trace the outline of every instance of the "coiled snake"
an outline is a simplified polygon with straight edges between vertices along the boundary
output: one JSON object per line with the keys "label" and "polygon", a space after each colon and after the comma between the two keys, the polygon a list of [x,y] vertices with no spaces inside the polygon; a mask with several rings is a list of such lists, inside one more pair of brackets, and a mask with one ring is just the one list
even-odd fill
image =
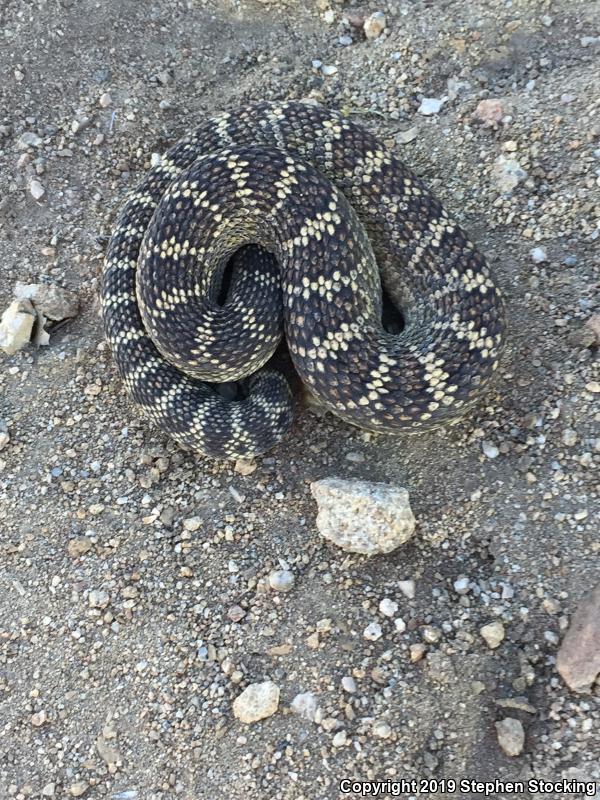
{"label": "coiled snake", "polygon": [[[284,376],[264,367],[284,334],[296,372],[321,404],[348,422],[372,430],[392,433],[438,425],[460,417],[471,407],[496,368],[503,339],[503,303],[483,256],[418,178],[366,130],[331,110],[303,102],[259,103],[208,121],[169,150],[129,197],[117,221],[105,258],[101,294],[104,328],[125,386],[142,411],[182,444],[216,458],[248,457],[264,452],[279,441],[292,423],[292,400]],[[393,305],[401,311],[405,327],[391,334],[382,324],[382,284]],[[213,384],[247,379],[247,394],[239,400],[226,399]]]}

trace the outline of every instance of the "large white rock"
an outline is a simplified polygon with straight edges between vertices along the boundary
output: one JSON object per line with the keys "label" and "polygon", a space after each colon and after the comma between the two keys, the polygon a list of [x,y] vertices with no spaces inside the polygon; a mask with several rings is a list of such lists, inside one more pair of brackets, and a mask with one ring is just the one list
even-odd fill
{"label": "large white rock", "polygon": [[280,689],[276,684],[270,681],[264,681],[266,682],[250,684],[233,702],[233,708],[234,716],[242,722],[249,724],[272,715],[277,711],[279,701]]}
{"label": "large white rock", "polygon": [[311,483],[311,491],[318,504],[317,527],[322,536],[347,551],[371,555],[391,552],[411,538],[415,527],[415,519],[410,507],[408,491],[403,488],[382,483],[328,478]]}
{"label": "large white rock", "polygon": [[30,340],[36,316],[33,306],[28,300],[15,300],[5,309],[0,322],[0,348],[9,355],[13,355],[24,347]]}
{"label": "large white rock", "polygon": [[18,300],[29,300],[34,304],[36,311],[42,314],[47,318],[54,321],[58,321],[76,316],[78,312],[78,299],[73,293],[52,284],[27,284],[18,281],[15,286],[14,295]]}

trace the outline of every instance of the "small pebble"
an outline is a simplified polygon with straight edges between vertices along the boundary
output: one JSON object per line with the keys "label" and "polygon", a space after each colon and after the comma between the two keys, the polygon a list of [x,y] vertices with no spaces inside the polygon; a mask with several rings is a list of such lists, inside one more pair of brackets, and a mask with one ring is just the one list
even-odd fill
{"label": "small pebble", "polygon": [[364,630],[363,633],[364,638],[371,641],[375,641],[381,638],[382,634],[381,626],[377,622],[370,623]]}
{"label": "small pebble", "polygon": [[463,595],[467,594],[469,591],[469,585],[470,581],[468,577],[463,576],[454,581],[453,585],[454,589],[458,594]]}
{"label": "small pebble", "polygon": [[321,67],[321,71],[324,76],[331,76],[337,73],[338,72],[338,68],[334,65],[324,65]]}
{"label": "small pebble", "polygon": [[390,737],[392,733],[391,727],[388,723],[381,721],[374,723],[372,730],[374,735],[378,738],[386,739]]}
{"label": "small pebble", "polygon": [[184,529],[189,532],[195,532],[201,527],[202,523],[202,518],[198,516],[194,516],[184,519],[183,524]]}
{"label": "small pebble", "polygon": [[414,599],[416,590],[416,585],[414,580],[410,579],[408,580],[398,581],[398,587],[404,596],[410,599]]}
{"label": "small pebble", "polygon": [[233,701],[233,712],[235,717],[243,723],[250,724],[259,720],[273,715],[277,710],[279,704],[280,688],[270,680],[264,682],[251,684]]}
{"label": "small pebble", "polygon": [[318,701],[316,696],[310,692],[307,692],[296,695],[291,704],[292,711],[302,717],[310,721],[314,721],[318,706]]}
{"label": "small pebble", "polygon": [[29,189],[31,195],[35,200],[39,200],[43,197],[45,193],[45,189],[43,185],[36,179],[30,180]]}
{"label": "small pebble", "polygon": [[419,107],[418,112],[426,116],[437,115],[448,98],[423,98]]}
{"label": "small pebble", "polygon": [[496,458],[499,454],[499,449],[494,443],[485,440],[482,444],[482,450],[486,457],[492,459]]}
{"label": "small pebble", "polygon": [[107,108],[111,105],[112,101],[111,95],[109,93],[105,92],[100,96],[99,101],[99,105],[103,108]]}
{"label": "small pebble", "polygon": [[342,687],[346,692],[351,693],[356,693],[357,689],[356,683],[353,677],[349,676],[344,676],[341,681]]}
{"label": "small pebble", "polygon": [[578,440],[577,432],[570,428],[565,428],[562,433],[562,440],[563,444],[570,447],[575,445]]}
{"label": "small pebble", "polygon": [[347,736],[345,731],[338,731],[334,736],[332,740],[332,745],[337,748],[344,746],[347,742]]}
{"label": "small pebble", "polygon": [[495,621],[480,628],[480,634],[484,639],[489,648],[494,649],[500,645],[505,636],[505,632],[504,625],[499,621]]}
{"label": "small pebble", "polygon": [[269,574],[268,580],[270,588],[278,592],[288,592],[293,588],[295,580],[294,574],[289,570],[275,570]]}
{"label": "small pebble", "polygon": [[379,11],[373,13],[364,21],[363,28],[366,38],[370,40],[373,40],[378,38],[384,30],[386,26],[386,17],[384,13]]}
{"label": "small pebble", "polygon": [[547,251],[542,247],[536,247],[530,250],[530,255],[533,262],[537,264],[547,262],[548,258]]}
{"label": "small pebble", "polygon": [[379,606],[379,610],[384,616],[388,617],[392,617],[395,615],[399,608],[398,604],[394,601],[389,598],[385,598],[380,601]]}
{"label": "small pebble", "polygon": [[521,722],[517,719],[508,717],[503,719],[495,724],[499,744],[503,751],[509,756],[517,756],[522,752],[524,744],[524,730]]}

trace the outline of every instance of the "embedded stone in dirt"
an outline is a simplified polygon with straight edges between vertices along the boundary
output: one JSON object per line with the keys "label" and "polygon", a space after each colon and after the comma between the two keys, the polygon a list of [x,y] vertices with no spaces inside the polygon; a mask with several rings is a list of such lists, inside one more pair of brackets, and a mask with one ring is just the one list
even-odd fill
{"label": "embedded stone in dirt", "polygon": [[570,689],[579,692],[591,691],[593,685],[600,675],[600,583],[590,594],[586,596],[576,610],[568,630],[564,638],[557,657],[557,669],[563,679]]}
{"label": "embedded stone in dirt", "polygon": [[414,533],[415,519],[409,504],[409,495],[406,489],[382,483],[327,478],[311,484],[311,491],[318,504],[317,527],[322,536],[347,551],[371,555],[390,552],[409,540]]}
{"label": "embedded stone in dirt", "polygon": [[277,711],[279,700],[280,690],[278,686],[270,680],[264,682],[251,684],[233,701],[233,710],[234,716],[242,722],[249,724],[272,715]]}
{"label": "embedded stone in dirt", "polygon": [[0,322],[0,348],[9,355],[13,355],[26,346],[30,340],[36,316],[32,304],[27,300],[15,300],[5,309]]}

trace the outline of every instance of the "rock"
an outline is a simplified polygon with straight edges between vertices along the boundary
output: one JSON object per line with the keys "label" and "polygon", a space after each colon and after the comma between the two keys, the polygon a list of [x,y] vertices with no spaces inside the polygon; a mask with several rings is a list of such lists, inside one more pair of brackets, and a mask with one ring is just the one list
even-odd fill
{"label": "rock", "polygon": [[570,428],[565,428],[562,433],[562,441],[564,445],[569,447],[573,446],[577,443],[578,439],[577,432]]}
{"label": "rock", "polygon": [[455,580],[453,584],[454,589],[458,594],[462,595],[466,595],[469,591],[469,585],[470,581],[468,577],[462,576]]}
{"label": "rock", "polygon": [[414,580],[410,579],[408,580],[398,581],[398,587],[405,597],[409,599],[414,599],[416,590],[416,585]]}
{"label": "rock", "polygon": [[391,617],[395,615],[399,608],[398,604],[389,598],[385,598],[380,601],[379,606],[379,610],[384,616]]}
{"label": "rock", "polygon": [[379,738],[386,739],[390,737],[392,733],[391,726],[387,723],[383,721],[379,721],[374,723],[372,731],[375,736]]}
{"label": "rock", "polygon": [[423,98],[419,107],[418,112],[426,116],[437,115],[448,98],[445,97],[440,99],[436,98]]}
{"label": "rock", "polygon": [[202,523],[202,518],[198,516],[193,516],[188,518],[183,521],[183,526],[186,531],[191,532],[195,532],[201,527]]}
{"label": "rock", "polygon": [[482,450],[484,454],[488,458],[492,459],[496,458],[499,454],[499,449],[494,443],[485,440],[482,444]]}
{"label": "rock", "polygon": [[341,683],[342,687],[346,692],[351,693],[355,693],[357,690],[356,682],[352,676],[343,676]]}
{"label": "rock", "polygon": [[100,96],[99,101],[99,105],[103,108],[107,108],[111,105],[112,101],[111,95],[109,93],[105,92]]}
{"label": "rock", "polygon": [[482,123],[486,127],[497,127],[502,123],[504,116],[504,109],[501,100],[489,98],[480,101],[477,106],[473,115],[474,119]]}
{"label": "rock", "polygon": [[409,496],[406,489],[385,484],[330,478],[311,483],[311,491],[318,504],[317,527],[322,536],[347,551],[372,555],[378,553],[389,553],[411,538],[415,527],[415,519],[409,504]]}
{"label": "rock", "polygon": [[47,797],[54,797],[56,785],[52,782],[47,784],[42,788],[41,792],[42,796]]}
{"label": "rock", "polygon": [[347,745],[347,734],[344,730],[336,732],[332,740],[332,745],[337,748]]}
{"label": "rock", "polygon": [[315,716],[318,708],[318,701],[316,696],[310,692],[306,692],[304,693],[299,693],[293,700],[291,704],[291,710],[296,714],[312,722],[315,720]]}
{"label": "rock", "polygon": [[481,635],[484,639],[489,648],[494,649],[498,647],[505,637],[505,632],[504,625],[499,621],[495,621],[481,627],[480,632]]}
{"label": "rock", "polygon": [[400,131],[396,134],[395,141],[399,144],[406,144],[412,141],[417,138],[418,134],[418,127],[414,126],[406,130]]}
{"label": "rock", "polygon": [[363,27],[364,32],[367,39],[372,40],[378,38],[384,30],[386,26],[386,17],[384,13],[380,11],[373,13],[364,20]]}
{"label": "rock", "polygon": [[495,701],[498,706],[505,708],[510,708],[532,714],[537,713],[537,709],[527,701],[527,698],[518,696],[520,697],[504,698],[500,698]]}
{"label": "rock", "polygon": [[377,622],[370,623],[364,630],[363,633],[364,638],[371,641],[375,641],[381,638],[382,634],[381,626]]}
{"label": "rock", "polygon": [[495,723],[496,730],[499,744],[503,751],[509,756],[517,756],[522,752],[524,744],[524,732],[523,727],[520,721],[514,718],[507,717]]}
{"label": "rock", "polygon": [[530,256],[533,262],[537,264],[543,263],[548,261],[548,257],[546,249],[542,247],[536,247],[530,250]]}
{"label": "rock", "polygon": [[45,709],[35,713],[31,717],[31,724],[35,727],[40,727],[47,722],[47,715]]}
{"label": "rock", "polygon": [[76,295],[55,285],[43,284],[25,284],[18,281],[15,286],[14,295],[17,300],[29,300],[38,312],[48,319],[55,321],[71,318],[77,315],[79,308],[79,303]]}
{"label": "rock", "polygon": [[43,197],[45,193],[45,189],[41,182],[36,179],[32,179],[29,184],[29,190],[31,195],[35,200],[39,200]]}
{"label": "rock", "polygon": [[415,643],[409,646],[410,659],[412,663],[416,663],[422,659],[427,651],[427,646],[423,643]]}
{"label": "rock", "polygon": [[569,627],[557,655],[557,668],[559,673],[571,690],[579,692],[589,692],[600,675],[600,584],[598,584],[590,594],[586,596],[575,611]]}
{"label": "rock", "polygon": [[101,758],[105,761],[106,764],[111,765],[119,764],[121,761],[121,755],[118,749],[113,745],[109,743],[103,735],[99,735],[96,741],[96,749]]}
{"label": "rock", "polygon": [[82,536],[70,540],[67,546],[67,549],[70,556],[77,557],[84,555],[93,547],[92,542],[87,536]]}
{"label": "rock", "polygon": [[234,471],[240,475],[247,476],[253,473],[257,468],[257,464],[255,460],[241,458],[235,461],[234,467]]}
{"label": "rock", "polygon": [[293,588],[295,580],[294,575],[290,570],[276,570],[271,572],[268,578],[269,586],[274,590],[280,592],[288,592]]}
{"label": "rock", "polygon": [[503,194],[510,194],[517,186],[517,185],[527,177],[527,173],[515,159],[501,155],[495,161],[492,170],[492,178],[498,190]]}
{"label": "rock", "polygon": [[109,594],[104,590],[91,590],[88,596],[88,603],[91,608],[98,608],[103,609],[109,604],[110,598]]}
{"label": "rock", "polygon": [[36,316],[33,306],[28,300],[14,300],[4,312],[0,321],[0,348],[9,355],[13,355],[27,345],[31,337]]}
{"label": "rock", "polygon": [[20,150],[25,150],[29,147],[38,147],[42,145],[43,141],[38,135],[31,131],[27,131],[21,135],[18,141],[18,146]]}
{"label": "rock", "polygon": [[264,681],[266,682],[250,684],[233,702],[233,710],[234,716],[242,722],[248,724],[273,715],[277,710],[279,702],[280,689],[276,684],[270,681]]}
{"label": "rock", "polygon": [[72,784],[69,789],[71,796],[76,797],[80,797],[84,795],[89,787],[87,783],[83,781],[79,781]]}
{"label": "rock", "polygon": [[338,72],[338,68],[334,65],[322,65],[321,70],[322,74],[325,76],[331,76],[337,73]]}
{"label": "rock", "polygon": [[8,432],[4,431],[0,431],[0,450],[2,450],[7,446],[10,441],[10,436]]}

